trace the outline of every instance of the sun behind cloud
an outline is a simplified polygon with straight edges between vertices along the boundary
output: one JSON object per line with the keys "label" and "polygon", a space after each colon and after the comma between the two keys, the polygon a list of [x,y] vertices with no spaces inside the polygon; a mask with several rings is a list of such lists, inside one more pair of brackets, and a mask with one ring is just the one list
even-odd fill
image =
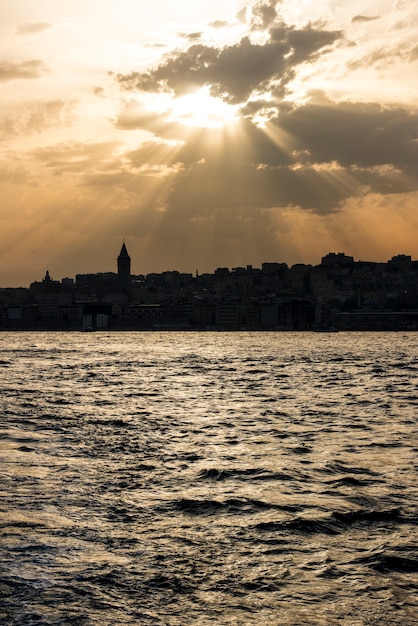
{"label": "sun behind cloud", "polygon": [[183,124],[183,126],[205,128],[221,128],[232,122],[237,121],[238,107],[227,103],[220,99],[211,95],[209,86],[204,86],[194,92],[172,99],[167,103],[169,119],[174,122]]}

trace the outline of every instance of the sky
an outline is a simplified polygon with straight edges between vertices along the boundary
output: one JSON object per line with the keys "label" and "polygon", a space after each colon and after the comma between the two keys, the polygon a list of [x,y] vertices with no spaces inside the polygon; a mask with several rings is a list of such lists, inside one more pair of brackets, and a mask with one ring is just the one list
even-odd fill
{"label": "sky", "polygon": [[134,275],[176,270],[191,273],[213,272],[217,267],[260,266],[263,262],[318,263],[327,252],[344,252],[358,260],[386,261],[398,253],[418,258],[418,4],[409,0],[210,0],[154,0],[150,2],[130,0],[0,0],[0,287],[26,286],[43,277],[47,269],[55,280],[81,273],[116,271],[116,258],[124,240],[132,260]]}

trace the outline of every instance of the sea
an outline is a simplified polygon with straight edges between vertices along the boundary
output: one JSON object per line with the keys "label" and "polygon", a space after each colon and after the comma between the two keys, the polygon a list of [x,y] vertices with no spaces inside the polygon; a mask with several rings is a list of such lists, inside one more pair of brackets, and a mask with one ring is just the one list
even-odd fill
{"label": "sea", "polygon": [[342,332],[6,332],[0,332],[0,623],[6,626],[253,625],[263,626],[418,625],[418,333]]}

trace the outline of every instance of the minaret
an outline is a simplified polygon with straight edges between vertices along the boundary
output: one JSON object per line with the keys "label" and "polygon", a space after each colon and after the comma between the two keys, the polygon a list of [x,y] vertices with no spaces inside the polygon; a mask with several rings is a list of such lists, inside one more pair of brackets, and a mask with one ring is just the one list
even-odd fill
{"label": "minaret", "polygon": [[50,283],[52,280],[49,273],[49,271],[47,268],[45,276],[43,279],[43,282],[46,283]]}
{"label": "minaret", "polygon": [[118,276],[119,280],[123,287],[129,288],[130,284],[131,276],[131,259],[129,255],[124,241],[119,255],[117,259]]}

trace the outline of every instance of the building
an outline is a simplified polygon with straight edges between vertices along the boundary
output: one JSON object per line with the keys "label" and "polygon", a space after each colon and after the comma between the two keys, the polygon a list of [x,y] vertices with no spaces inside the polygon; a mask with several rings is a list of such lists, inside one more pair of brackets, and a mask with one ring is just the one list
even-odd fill
{"label": "building", "polygon": [[131,280],[131,259],[129,255],[124,241],[119,255],[117,259],[117,268],[118,278],[122,287],[125,290],[129,289]]}

